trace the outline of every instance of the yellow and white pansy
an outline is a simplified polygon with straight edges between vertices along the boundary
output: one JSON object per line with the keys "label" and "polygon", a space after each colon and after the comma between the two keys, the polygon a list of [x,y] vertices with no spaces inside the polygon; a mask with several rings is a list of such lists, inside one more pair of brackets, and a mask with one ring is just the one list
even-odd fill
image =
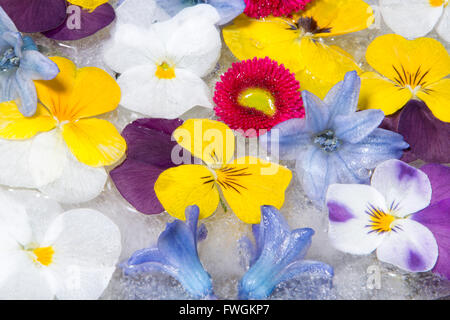
{"label": "yellow and white pansy", "polygon": [[28,191],[10,193],[0,189],[0,299],[42,300],[55,299],[98,299],[107,287],[117,264],[121,251],[121,237],[119,229],[108,217],[93,209],[76,209],[63,212],[62,208],[54,201],[40,197],[36,197],[36,192]]}
{"label": "yellow and white pansy", "polygon": [[410,39],[421,37],[426,35],[434,29],[445,41],[450,42],[450,11],[449,0],[380,0],[380,10],[384,20],[389,27],[396,33]]}
{"label": "yellow and white pansy", "polygon": [[[130,110],[154,117],[171,118],[178,117],[191,108],[198,105],[212,107],[210,92],[206,84],[202,79],[214,69],[220,56],[221,48],[220,34],[215,24],[221,19],[215,7],[204,4],[186,8],[169,20],[148,25],[141,25],[133,22],[129,17],[132,6],[126,6],[127,2],[117,10],[118,21],[112,37],[104,52],[104,59],[108,66],[120,74],[118,82],[122,90],[122,96],[121,105]],[[150,17],[154,15],[155,6],[139,6],[145,12],[139,12],[139,16],[145,15],[146,11]],[[128,0],[138,3],[143,0]]]}
{"label": "yellow and white pansy", "polygon": [[32,117],[25,117],[18,111],[15,101],[0,103],[0,151],[4,156],[0,158],[0,183],[11,187],[36,188],[51,197],[61,202],[72,203],[89,201],[101,193],[107,180],[107,173],[104,167],[115,164],[125,154],[126,142],[111,122],[93,117],[115,110],[120,100],[120,88],[112,77],[99,68],[89,67],[78,69],[72,61],[61,57],[52,58],[61,71],[56,78],[50,81],[35,81],[39,103],[36,114]]}
{"label": "yellow and white pansy", "polygon": [[309,4],[304,11],[294,14],[292,18],[274,17],[270,16],[262,19],[256,19],[241,15],[222,30],[225,42],[236,57],[241,60],[250,59],[254,57],[268,57],[282,64],[296,75],[301,84],[302,90],[307,90],[322,98],[338,82],[342,80],[347,72],[355,70],[360,72],[361,70],[350,54],[346,52],[338,46],[325,44],[322,39],[350,33],[365,29],[374,23],[373,9],[362,0],[315,0]]}

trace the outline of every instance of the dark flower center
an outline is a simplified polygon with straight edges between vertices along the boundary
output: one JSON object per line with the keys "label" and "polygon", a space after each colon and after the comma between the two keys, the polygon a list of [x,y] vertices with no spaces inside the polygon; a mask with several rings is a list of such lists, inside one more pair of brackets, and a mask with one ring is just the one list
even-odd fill
{"label": "dark flower center", "polygon": [[302,17],[293,25],[290,27],[294,30],[298,30],[301,29],[306,33],[314,34],[325,33],[330,33],[331,31],[331,27],[321,28],[319,27],[317,22],[314,18],[310,17]]}
{"label": "dark flower center", "polygon": [[8,48],[10,49],[5,50],[3,54],[1,55],[0,66],[0,70],[3,71],[7,71],[20,65],[20,58],[16,56],[15,52],[13,48]]}
{"label": "dark flower center", "polygon": [[341,143],[340,142],[336,136],[334,131],[328,129],[316,135],[313,139],[314,144],[315,144],[320,148],[326,152],[333,152],[337,150]]}

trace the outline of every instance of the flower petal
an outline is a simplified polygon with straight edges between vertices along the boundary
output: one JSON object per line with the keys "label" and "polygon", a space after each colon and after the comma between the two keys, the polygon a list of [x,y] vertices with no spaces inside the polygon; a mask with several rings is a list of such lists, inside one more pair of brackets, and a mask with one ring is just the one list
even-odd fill
{"label": "flower petal", "polygon": [[385,238],[383,242],[377,249],[377,258],[381,261],[390,263],[402,269],[412,272],[423,272],[431,270],[434,266],[438,257],[438,246],[432,232],[427,228],[421,224],[410,219],[403,219],[395,222],[396,232],[390,232]]}
{"label": "flower petal", "polygon": [[124,1],[122,0],[117,3],[116,12],[118,23],[123,24],[133,24],[137,26],[148,28],[153,24],[158,21],[166,20],[170,18],[164,10],[158,7],[157,3],[155,1],[141,0],[128,0]]}
{"label": "flower petal", "polygon": [[380,5],[381,13],[386,24],[397,34],[399,34],[409,39],[412,39],[424,36],[432,30],[441,16],[443,11],[443,6],[432,6],[429,0],[420,0],[412,2],[408,2],[401,0],[381,0]]}
{"label": "flower petal", "polygon": [[2,190],[0,193],[0,201],[1,205],[0,214],[0,224],[1,244],[0,255],[2,257],[10,251],[11,252],[22,249],[21,247],[29,244],[33,240],[33,231],[29,222],[26,209],[22,202],[12,197],[6,192]]}
{"label": "flower petal", "polygon": [[450,42],[450,7],[447,5],[448,6],[444,7],[444,11],[442,16],[440,22],[438,22],[436,29],[437,32],[445,41]]}
{"label": "flower petal", "polygon": [[17,103],[19,109],[22,114],[26,116],[32,116],[36,111],[38,100],[35,86],[32,79],[28,78],[24,70],[19,68],[16,73],[14,85],[18,94],[18,98]]}
{"label": "flower petal", "polygon": [[303,91],[302,96],[304,104],[305,110],[306,116],[305,114],[306,123],[308,128],[311,132],[318,133],[326,129],[330,118],[329,110],[322,100],[313,94],[307,91]]}
{"label": "flower petal", "polygon": [[11,141],[0,139],[0,153],[7,156],[0,157],[0,184],[12,187],[35,188],[36,186],[35,182],[31,173],[31,169],[29,160],[30,156],[30,151],[33,143],[33,139],[31,139],[20,141]]}
{"label": "flower petal", "polygon": [[338,115],[334,120],[334,124],[336,136],[340,139],[347,142],[352,143],[359,143],[370,135],[381,123],[384,118],[384,113],[380,110],[364,110],[348,115]]}
{"label": "flower petal", "polygon": [[395,217],[403,217],[421,210],[429,205],[432,191],[430,181],[425,173],[399,160],[388,160],[377,166],[372,176],[371,185],[381,193],[385,197],[387,205],[394,210]]}
{"label": "flower petal", "polygon": [[181,220],[185,220],[185,208],[192,205],[197,205],[200,209],[200,219],[206,218],[214,213],[219,203],[219,193],[215,185],[213,176],[206,166],[199,165],[180,165],[182,166],[166,169],[159,177],[154,186],[157,197],[163,206],[169,214]]}
{"label": "flower petal", "polygon": [[424,101],[427,105],[436,118],[440,119],[441,121],[449,123],[450,121],[450,112],[448,106],[450,103],[450,79],[443,79],[439,81],[429,85],[424,89],[428,91],[420,91],[417,93],[417,97]]}
{"label": "flower petal", "polygon": [[251,157],[237,158],[231,163],[216,171],[217,175],[217,181],[228,204],[239,219],[246,223],[253,224],[259,223],[261,219],[261,205],[270,205],[280,210],[285,200],[285,192],[292,178],[292,174],[290,170],[278,164],[267,162],[257,158]]}
{"label": "flower petal", "polygon": [[338,83],[329,91],[327,95],[324,99],[324,103],[328,106],[331,112],[331,117],[339,115],[347,115],[352,114],[357,111],[358,99],[360,92],[361,80],[356,71],[352,71],[345,74],[344,80]]}
{"label": "flower petal", "polygon": [[374,232],[370,226],[371,218],[369,208],[374,207],[386,212],[386,207],[384,198],[377,190],[372,187],[364,185],[346,184],[332,184],[328,189],[326,200],[329,211],[329,227],[328,234],[332,245],[339,250],[347,253],[356,254],[368,254],[375,250],[381,243],[385,237],[385,233]]}
{"label": "flower petal", "polygon": [[428,177],[430,181],[432,188],[432,194],[431,205],[443,200],[450,198],[450,184],[448,183],[450,180],[450,168],[444,165],[436,164],[426,164],[419,169],[424,172]]}
{"label": "flower petal", "polygon": [[52,61],[38,51],[34,50],[26,50],[22,52],[23,56],[21,60],[20,67],[23,71],[27,78],[33,80],[50,80],[56,77],[59,72],[58,66]]}

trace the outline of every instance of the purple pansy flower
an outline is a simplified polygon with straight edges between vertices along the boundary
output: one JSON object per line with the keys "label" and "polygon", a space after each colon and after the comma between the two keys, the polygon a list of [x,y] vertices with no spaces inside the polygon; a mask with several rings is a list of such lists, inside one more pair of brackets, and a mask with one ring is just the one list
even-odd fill
{"label": "purple pansy flower", "polygon": [[30,33],[41,32],[47,37],[52,39],[64,41],[69,40],[77,40],[87,37],[108,26],[115,18],[114,8],[110,4],[106,3],[100,5],[93,10],[89,10],[72,4],[70,1],[62,0],[0,0],[0,5],[7,13],[15,23],[19,31]]}
{"label": "purple pansy flower", "polygon": [[251,255],[250,268],[240,281],[238,291],[239,299],[265,299],[270,295],[277,285],[294,277],[300,274],[307,274],[313,276],[317,276],[331,280],[334,273],[332,267],[321,262],[303,260],[311,244],[311,239],[314,234],[314,230],[307,228],[291,230],[282,215],[275,207],[269,206],[261,206],[262,217],[261,223],[253,226],[253,233],[255,240],[254,246],[249,239],[245,237],[241,240]]}
{"label": "purple pansy flower", "polygon": [[211,277],[204,269],[199,259],[197,249],[197,241],[203,240],[207,235],[206,227],[202,225],[197,229],[199,213],[199,209],[196,205],[186,208],[186,223],[178,219],[171,223],[168,223],[166,229],[161,234],[158,239],[157,246],[136,251],[126,262],[121,264],[124,274],[129,275],[151,272],[163,272],[172,276],[180,282],[187,291],[196,298],[211,299],[215,298],[213,291]]}
{"label": "purple pansy flower", "polygon": [[[327,195],[327,203],[329,210],[329,237],[333,245],[339,250],[353,254],[368,254],[375,250],[380,261],[390,263],[402,269],[412,272],[422,272],[431,270],[436,266],[438,272],[448,275],[449,247],[448,235],[450,230],[449,207],[448,197],[449,193],[448,181],[449,175],[448,168],[438,166],[424,167],[424,171],[414,168],[399,160],[389,160],[377,166],[372,177],[370,186],[351,184],[334,184],[329,187]],[[438,254],[441,261],[437,267]],[[430,178],[426,175],[427,170]]]}

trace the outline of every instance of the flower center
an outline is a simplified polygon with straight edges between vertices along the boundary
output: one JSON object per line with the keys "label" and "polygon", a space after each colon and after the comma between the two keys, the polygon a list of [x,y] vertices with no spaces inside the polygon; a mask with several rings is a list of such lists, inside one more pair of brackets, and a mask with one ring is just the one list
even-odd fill
{"label": "flower center", "polygon": [[407,88],[415,95],[418,90],[429,91],[425,88],[427,84],[426,77],[429,73],[430,69],[426,71],[421,69],[420,65],[417,70],[411,72],[405,69],[403,65],[400,65],[400,67],[393,66],[392,66],[397,76],[393,78],[397,84],[396,86],[400,87]]}
{"label": "flower center", "polygon": [[53,248],[51,246],[49,247],[45,247],[34,249],[33,252],[35,256],[35,261],[36,261],[45,266],[49,266],[52,263],[54,252]]}
{"label": "flower center", "polygon": [[255,109],[271,117],[276,113],[275,99],[271,92],[265,89],[259,88],[247,88],[240,93],[238,99],[238,103],[242,106]]}
{"label": "flower center", "polygon": [[175,69],[168,64],[167,62],[163,62],[163,63],[157,66],[157,69],[155,75],[160,79],[172,79],[176,77],[175,73]]}
{"label": "flower center", "polygon": [[388,232],[392,231],[392,224],[396,219],[396,217],[379,209],[372,206],[370,206],[369,210],[365,213],[369,214],[370,218],[370,224],[365,227],[370,227],[371,231],[369,232],[374,232],[381,233]]}
{"label": "flower center", "polygon": [[303,36],[304,35],[313,35],[321,33],[330,33],[332,28],[331,27],[327,27],[323,28],[319,27],[317,21],[312,17],[301,17],[295,24],[291,25],[291,29],[294,30],[301,30]]}
{"label": "flower center", "polygon": [[328,129],[316,135],[313,139],[314,144],[315,144],[324,151],[327,152],[334,152],[340,145],[341,144],[339,140],[336,136],[334,131]]}
{"label": "flower center", "polygon": [[445,3],[447,5],[448,0],[429,0],[430,5],[434,7],[439,7],[443,5]]}
{"label": "flower center", "polygon": [[16,56],[15,52],[13,48],[10,48],[5,51],[1,57],[0,64],[0,70],[3,71],[7,71],[20,65],[20,58]]}

